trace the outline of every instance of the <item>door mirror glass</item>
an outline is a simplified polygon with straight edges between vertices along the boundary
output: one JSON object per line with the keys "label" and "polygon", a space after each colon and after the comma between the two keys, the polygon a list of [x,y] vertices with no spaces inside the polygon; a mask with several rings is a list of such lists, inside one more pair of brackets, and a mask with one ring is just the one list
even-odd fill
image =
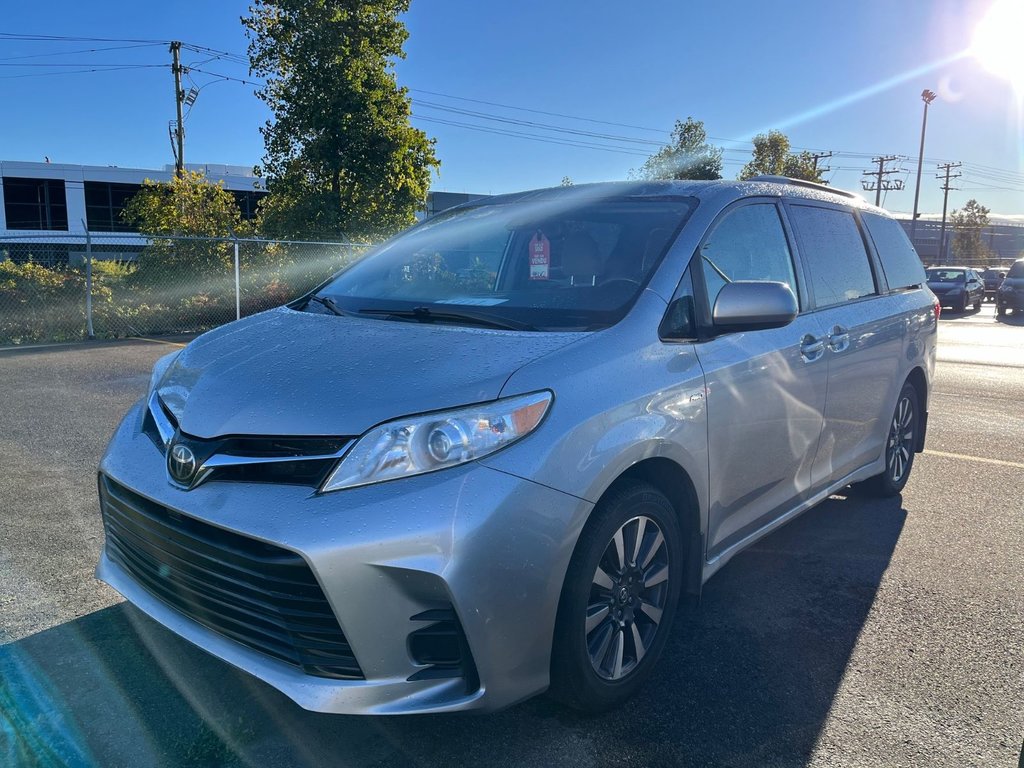
{"label": "door mirror glass", "polygon": [[722,287],[715,302],[713,310],[713,322],[716,328],[726,331],[754,330],[783,327],[793,321],[798,313],[798,301],[789,286],[781,282],[757,281],[734,281]]}

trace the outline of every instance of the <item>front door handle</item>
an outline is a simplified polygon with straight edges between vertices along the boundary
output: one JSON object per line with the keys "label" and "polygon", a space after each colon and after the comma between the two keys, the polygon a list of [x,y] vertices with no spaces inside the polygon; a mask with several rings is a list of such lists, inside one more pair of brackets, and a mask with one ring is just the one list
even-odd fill
{"label": "front door handle", "polygon": [[823,356],[825,349],[825,341],[810,334],[806,334],[800,341],[800,353],[801,357],[805,363],[810,363],[819,359]]}
{"label": "front door handle", "polygon": [[828,337],[828,345],[831,350],[836,353],[842,352],[849,348],[850,342],[848,329],[838,325],[835,325]]}

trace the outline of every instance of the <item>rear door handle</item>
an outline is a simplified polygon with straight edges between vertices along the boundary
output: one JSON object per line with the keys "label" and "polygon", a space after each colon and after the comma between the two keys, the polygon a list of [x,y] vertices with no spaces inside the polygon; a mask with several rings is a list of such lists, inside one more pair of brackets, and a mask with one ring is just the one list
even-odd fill
{"label": "rear door handle", "polygon": [[805,363],[810,363],[819,359],[823,356],[825,349],[825,341],[810,334],[806,334],[800,341],[800,353],[801,357]]}
{"label": "rear door handle", "polygon": [[836,353],[842,352],[849,348],[850,342],[848,329],[838,325],[836,325],[832,330],[828,338],[828,345],[831,350]]}

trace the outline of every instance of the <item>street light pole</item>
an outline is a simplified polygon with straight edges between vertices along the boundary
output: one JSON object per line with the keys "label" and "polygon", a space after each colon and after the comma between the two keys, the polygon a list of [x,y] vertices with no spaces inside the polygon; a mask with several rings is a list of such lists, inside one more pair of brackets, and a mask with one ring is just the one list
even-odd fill
{"label": "street light pole", "polygon": [[935,100],[937,94],[930,90],[926,89],[922,92],[921,97],[924,103],[924,108],[922,125],[918,166],[917,171],[915,193],[910,235],[911,242],[916,249],[916,241],[915,239],[918,215],[918,206],[920,190],[926,127],[927,123],[928,106]]}

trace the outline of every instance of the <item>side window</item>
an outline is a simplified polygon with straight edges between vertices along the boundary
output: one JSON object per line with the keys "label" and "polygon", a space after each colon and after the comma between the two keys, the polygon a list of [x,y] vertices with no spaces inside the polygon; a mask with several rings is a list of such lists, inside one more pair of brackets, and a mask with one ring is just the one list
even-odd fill
{"label": "side window", "polygon": [[850,211],[793,204],[790,208],[790,216],[798,238],[801,257],[809,272],[816,306],[820,308],[838,304],[874,294],[876,290],[868,255],[855,218]]}
{"label": "side window", "polygon": [[696,337],[695,305],[690,266],[684,272],[678,288],[659,329],[659,335],[664,339],[692,339]]}
{"label": "side window", "polygon": [[874,244],[890,289],[897,289],[920,286],[926,282],[925,272],[919,257],[902,227],[897,221],[872,213],[863,213],[862,218]]}
{"label": "side window", "polygon": [[710,308],[714,308],[719,292],[726,283],[741,280],[772,281],[785,283],[799,296],[790,250],[776,205],[770,203],[744,205],[728,213],[716,226],[701,248],[700,252]]}

